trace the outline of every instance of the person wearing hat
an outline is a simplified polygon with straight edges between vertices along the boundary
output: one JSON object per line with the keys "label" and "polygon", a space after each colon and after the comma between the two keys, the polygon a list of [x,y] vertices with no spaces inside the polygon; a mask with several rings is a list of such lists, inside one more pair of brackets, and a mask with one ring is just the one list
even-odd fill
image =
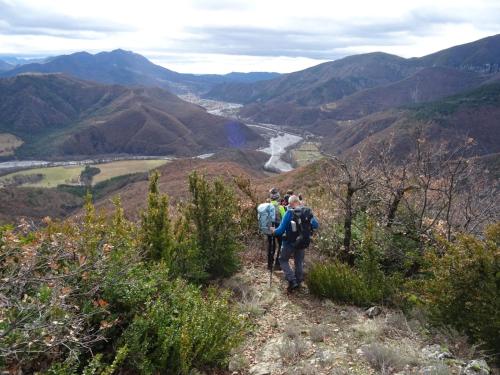
{"label": "person wearing hat", "polygon": [[[288,282],[288,291],[291,292],[296,289],[300,288],[301,284],[304,279],[304,273],[303,269],[305,250],[309,245],[310,240],[306,243],[297,242],[297,234],[310,239],[313,230],[317,230],[320,224],[309,208],[303,207],[299,198],[297,195],[292,195],[289,199],[289,207],[284,216],[279,227],[272,229],[275,236],[281,236],[286,233],[282,246],[281,252],[279,259],[285,278]],[[294,259],[294,269],[292,270],[288,261],[293,257]],[[304,234],[308,228],[308,234],[306,237]],[[297,231],[297,226],[302,229]],[[310,225],[303,224],[308,222]]]}
{"label": "person wearing hat", "polygon": [[[268,269],[271,270],[274,268],[276,270],[280,270],[281,268],[279,261],[280,252],[282,244],[282,235],[277,236],[272,234],[268,236]],[[280,194],[277,188],[272,188],[269,192],[269,198],[271,201],[270,203],[274,205],[276,214],[273,223],[273,227],[276,228],[280,225],[281,221],[285,214],[285,207],[279,203],[280,198]],[[275,258],[276,249],[278,250]],[[274,261],[274,267],[272,266]]]}

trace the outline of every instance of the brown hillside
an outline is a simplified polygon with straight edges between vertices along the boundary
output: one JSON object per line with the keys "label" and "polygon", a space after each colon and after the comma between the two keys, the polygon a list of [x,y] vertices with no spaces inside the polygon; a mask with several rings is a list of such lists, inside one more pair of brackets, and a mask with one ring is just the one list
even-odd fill
{"label": "brown hillside", "polygon": [[[186,199],[188,195],[188,175],[194,171],[202,173],[209,178],[221,177],[231,185],[234,177],[242,176],[250,179],[256,181],[264,176],[263,172],[258,172],[248,167],[243,167],[233,162],[223,162],[195,159],[185,159],[183,160],[173,161],[158,169],[161,175],[159,185],[160,191],[169,195],[172,204],[180,202]],[[148,185],[148,181],[139,181],[128,185],[118,191],[112,193],[112,195],[120,195],[125,212],[128,217],[137,218],[141,209],[145,207],[147,197]],[[112,205],[110,201],[110,195],[96,202],[96,207],[108,212],[112,209]]]}
{"label": "brown hillside", "polygon": [[83,81],[57,74],[30,74],[0,80],[0,131],[16,135],[25,142],[16,152],[17,157],[55,157],[69,155],[73,157],[83,157],[91,155],[116,154],[151,155],[195,155],[214,151],[224,148],[254,148],[262,143],[262,137],[240,122],[209,114],[201,107],[184,101],[169,92],[155,88],[128,88],[120,86],[109,86]]}
{"label": "brown hillside", "polygon": [[0,225],[5,224],[18,222],[23,217],[29,218],[37,223],[42,219],[47,216],[54,218],[63,218],[73,213],[73,211],[82,205],[83,200],[75,195],[55,189],[11,187],[13,188],[0,188]]}
{"label": "brown hillside", "polygon": [[388,85],[362,91],[354,94],[339,101],[328,104],[324,106],[328,111],[327,117],[340,120],[356,119],[372,113],[411,104],[428,102],[469,90],[479,86],[491,77],[469,72],[441,67],[433,67],[424,69],[401,81]]}

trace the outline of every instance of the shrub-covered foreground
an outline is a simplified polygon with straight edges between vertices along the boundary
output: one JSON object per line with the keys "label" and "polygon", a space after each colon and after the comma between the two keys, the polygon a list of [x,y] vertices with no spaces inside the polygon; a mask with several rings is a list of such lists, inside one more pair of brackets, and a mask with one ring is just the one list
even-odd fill
{"label": "shrub-covered foreground", "polygon": [[[10,371],[41,372],[52,374],[110,374],[123,367],[138,373],[186,374],[192,369],[224,366],[227,356],[242,338],[244,323],[228,304],[228,296],[212,288],[205,289],[198,284],[210,278],[226,276],[237,269],[235,229],[237,225],[234,219],[236,207],[233,196],[221,182],[209,182],[199,175],[191,176],[193,199],[180,209],[175,221],[168,213],[168,200],[158,192],[158,175],[152,175],[147,207],[138,226],[125,219],[119,200],[115,200],[116,210],[112,220],[108,221],[96,213],[88,198],[86,214],[81,223],[48,223],[47,229],[32,233],[20,233],[4,227],[0,233],[0,367]],[[218,230],[217,235],[226,241],[212,248],[211,258],[200,256],[208,252],[199,223],[194,220],[193,212],[203,215],[205,225]],[[199,208],[200,202],[212,202],[222,193],[227,204],[223,207],[210,206]],[[225,225],[221,226],[223,216]]]}
{"label": "shrub-covered foreground", "polygon": [[321,217],[322,227],[316,242],[322,263],[312,266],[307,279],[310,290],[317,295],[363,306],[384,303],[401,308],[406,311],[417,310],[438,326],[447,326],[466,334],[472,342],[500,360],[499,323],[500,289],[499,216],[498,181],[489,177],[488,170],[468,157],[475,141],[471,138],[464,139],[462,143],[448,150],[436,148],[426,137],[421,128],[409,133],[414,142],[406,153],[398,152],[390,139],[382,142],[372,150],[362,150],[355,156],[342,159],[332,154],[322,166],[322,182],[308,199]]}
{"label": "shrub-covered foreground", "polygon": [[374,229],[370,220],[364,220],[360,226],[364,228],[359,235],[360,245],[357,252],[354,267],[329,255],[330,261],[313,264],[307,276],[307,282],[311,293],[321,297],[362,306],[379,303],[383,303],[409,310],[417,308],[426,313],[430,321],[438,326],[448,326],[464,333],[488,353],[498,358],[500,323],[500,223],[496,223],[488,228],[482,238],[464,234],[459,235],[451,242],[436,234],[434,240],[423,246],[417,242],[399,248],[399,257],[389,258],[396,251],[390,247],[400,243],[399,235],[383,228]]}

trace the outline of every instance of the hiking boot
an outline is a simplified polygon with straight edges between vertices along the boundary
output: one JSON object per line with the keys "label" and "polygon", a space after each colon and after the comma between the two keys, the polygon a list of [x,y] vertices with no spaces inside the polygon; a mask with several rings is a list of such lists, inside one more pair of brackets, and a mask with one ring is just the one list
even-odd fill
{"label": "hiking boot", "polygon": [[299,288],[299,284],[295,281],[293,282],[289,282],[287,290],[289,293]]}

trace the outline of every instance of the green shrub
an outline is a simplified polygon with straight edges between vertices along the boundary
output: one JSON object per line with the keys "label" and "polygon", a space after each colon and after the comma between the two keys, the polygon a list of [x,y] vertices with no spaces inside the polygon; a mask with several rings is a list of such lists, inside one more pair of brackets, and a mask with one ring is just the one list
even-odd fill
{"label": "green shrub", "polygon": [[260,200],[254,187],[253,187],[250,179],[242,176],[234,177],[234,183],[245,198],[240,200],[238,204],[238,212],[237,216],[239,221],[240,232],[244,240],[254,239],[259,236],[258,221],[256,211]]}
{"label": "green shrub", "polygon": [[173,226],[169,214],[168,197],[159,193],[159,175],[156,171],[151,174],[150,180],[147,209],[142,213],[141,230],[141,245],[145,252],[145,257],[151,260],[164,262],[170,271],[170,278],[183,277],[190,281],[199,282],[205,281],[208,277],[206,270],[209,262],[201,255],[201,251],[196,234],[196,228],[190,223],[188,210],[184,207],[178,207],[178,217]]}
{"label": "green shrub", "polygon": [[91,186],[92,184],[93,177],[101,172],[101,170],[97,167],[93,167],[89,165],[86,165],[84,169],[82,171],[80,175],[80,181],[83,185],[87,186]]}
{"label": "green shrub", "polygon": [[319,296],[364,306],[372,303],[381,302],[391,296],[394,291],[391,285],[398,275],[387,277],[382,270],[381,261],[383,254],[383,250],[379,244],[380,240],[384,233],[376,228],[373,220],[365,217],[358,218],[363,222],[363,232],[355,235],[362,240],[357,251],[356,268],[337,261],[329,264],[315,264],[309,272],[307,282],[311,292]]}
{"label": "green shrub", "polygon": [[205,299],[199,289],[183,282],[178,281],[162,293],[162,297],[149,301],[143,313],[136,315],[132,323],[126,330],[122,339],[129,349],[129,362],[136,369],[145,374],[161,373],[170,374],[188,374],[191,369],[224,365],[230,353],[242,340],[243,325],[238,317],[229,306],[227,296],[218,296],[214,289],[209,289]]}
{"label": "green shrub", "polygon": [[49,369],[43,373],[46,375],[75,375],[79,374],[86,375],[112,375],[120,368],[128,353],[128,349],[126,346],[118,349],[112,362],[108,365],[103,360],[103,355],[99,353],[92,357],[89,361],[87,365],[80,370],[79,368],[82,364],[75,360],[70,358],[63,362],[57,362],[51,365]]}
{"label": "green shrub", "polygon": [[366,225],[366,229],[362,241],[360,254],[358,262],[358,268],[364,283],[366,286],[367,300],[374,302],[380,301],[388,294],[386,285],[387,285],[385,276],[381,269],[380,262],[382,250],[377,246],[374,240],[374,224],[372,220],[369,220]]}
{"label": "green shrub", "polygon": [[163,259],[170,264],[172,254],[172,235],[170,225],[170,221],[168,209],[168,199],[166,195],[160,194],[158,184],[160,174],[156,171],[151,174],[150,179],[147,208],[142,214],[141,231],[142,241],[142,246],[148,259],[157,260]]}
{"label": "green shrub", "polygon": [[189,187],[191,195],[191,200],[189,210],[189,217],[196,227],[197,242],[199,247],[201,257],[206,260],[206,270],[211,278],[226,277],[231,275],[239,268],[239,260],[237,256],[237,251],[240,246],[237,240],[239,230],[237,221],[238,207],[234,192],[219,178],[210,183],[205,177],[194,173],[189,176]]}
{"label": "green shrub", "polygon": [[488,229],[484,241],[468,235],[459,236],[454,243],[443,241],[435,252],[428,254],[429,267],[426,271],[430,273],[431,277],[420,284],[419,292],[429,311],[431,318],[435,323],[449,325],[468,334],[476,342],[484,342],[489,348],[494,350],[500,348],[500,282],[500,254],[499,250],[500,222]]}
{"label": "green shrub", "polygon": [[[171,225],[167,201],[158,191],[158,175],[152,176],[147,210],[140,225],[126,220],[119,199],[115,199],[115,213],[110,221],[95,212],[90,193],[86,198],[85,212],[81,222],[53,223],[47,219],[47,229],[21,236],[8,227],[0,227],[0,293],[3,305],[0,311],[0,368],[17,368],[26,373],[45,370],[51,374],[74,374],[78,373],[110,375],[126,360],[144,373],[155,371],[170,373],[186,373],[192,367],[218,366],[224,363],[230,351],[241,339],[243,324],[229,306],[227,296],[218,296],[213,289],[204,290],[175,279],[181,277],[197,282],[207,279],[208,262],[204,254],[216,251],[209,260],[222,266],[225,273],[235,269],[235,240],[234,199],[221,183],[208,184],[204,195],[212,203],[202,211],[208,218],[210,238],[215,246],[203,248],[199,244],[198,228],[191,219],[192,207],[179,210],[179,217]],[[224,273],[212,264],[212,277]]]}
{"label": "green shrub", "polygon": [[325,255],[331,258],[339,258],[340,250],[343,245],[343,227],[341,223],[335,222],[325,222],[327,223],[322,223],[320,231],[314,240],[314,244],[321,254]]}
{"label": "green shrub", "polygon": [[208,276],[206,270],[206,262],[200,253],[200,249],[198,245],[197,238],[193,233],[194,229],[184,213],[176,221],[173,228],[174,244],[170,266],[170,272],[173,278],[182,277],[190,282],[200,283],[207,280]]}
{"label": "green shrub", "polygon": [[317,296],[331,299],[342,302],[351,303],[362,306],[368,305],[372,301],[371,298],[375,293],[369,289],[360,272],[346,264],[337,262],[327,264],[322,263],[313,265],[307,275],[306,282],[311,293]]}

